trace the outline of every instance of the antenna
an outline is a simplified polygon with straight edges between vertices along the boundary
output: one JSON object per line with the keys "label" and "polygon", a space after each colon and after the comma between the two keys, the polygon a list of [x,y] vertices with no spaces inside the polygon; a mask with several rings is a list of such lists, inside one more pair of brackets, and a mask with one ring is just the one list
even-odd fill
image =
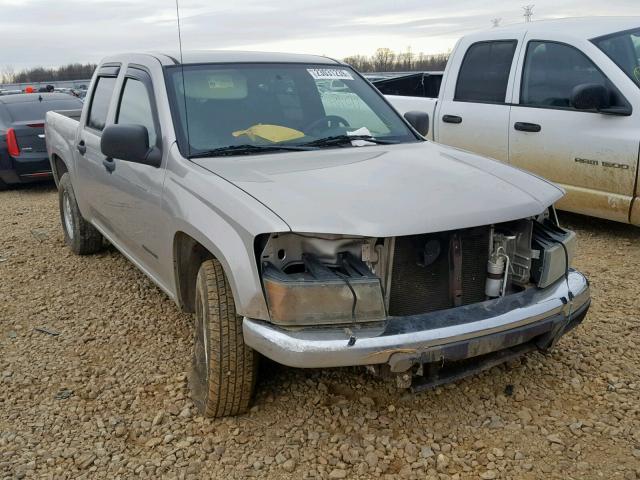
{"label": "antenna", "polygon": [[530,23],[533,16],[533,9],[535,6],[534,4],[530,4],[522,7],[524,11],[525,22]]}
{"label": "antenna", "polygon": [[183,97],[185,116],[185,122],[187,138],[187,156],[190,157],[191,156],[190,147],[190,140],[188,120],[188,116],[186,96],[186,91],[184,71],[183,51],[182,47],[181,28],[180,17],[179,4],[179,0],[176,0],[176,11],[178,32],[179,42],[179,47],[181,70],[183,93]]}

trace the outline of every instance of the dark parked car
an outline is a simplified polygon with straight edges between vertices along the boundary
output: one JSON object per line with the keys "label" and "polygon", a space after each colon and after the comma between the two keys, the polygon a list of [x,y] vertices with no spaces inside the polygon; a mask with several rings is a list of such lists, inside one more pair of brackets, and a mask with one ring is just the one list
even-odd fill
{"label": "dark parked car", "polygon": [[8,185],[50,179],[52,175],[46,149],[44,129],[45,113],[50,110],[76,110],[82,108],[82,101],[70,95],[59,93],[35,93],[4,96],[0,96],[0,190]]}

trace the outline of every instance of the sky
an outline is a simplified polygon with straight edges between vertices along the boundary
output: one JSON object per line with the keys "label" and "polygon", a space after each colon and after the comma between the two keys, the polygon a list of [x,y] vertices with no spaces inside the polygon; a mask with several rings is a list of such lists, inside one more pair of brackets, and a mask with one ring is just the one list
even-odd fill
{"label": "sky", "polygon": [[[452,48],[459,37],[472,32],[490,28],[492,18],[500,18],[503,25],[523,22],[522,7],[528,1],[518,2],[455,0],[231,0],[224,1],[179,0],[184,49],[229,49],[275,51],[318,54],[341,58],[356,54],[371,55],[377,48],[384,47],[399,51],[423,52],[427,54],[445,52]],[[104,56],[127,51],[177,51],[176,0],[0,0],[0,69],[8,64],[16,70],[37,66],[51,67],[73,62],[97,62]],[[574,16],[599,15],[640,15],[640,0],[528,0],[534,4],[534,20]]]}

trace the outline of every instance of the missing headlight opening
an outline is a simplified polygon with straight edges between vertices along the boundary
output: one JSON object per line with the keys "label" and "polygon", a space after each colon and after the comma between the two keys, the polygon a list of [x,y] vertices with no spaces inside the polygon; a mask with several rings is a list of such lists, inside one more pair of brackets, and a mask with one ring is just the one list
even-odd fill
{"label": "missing headlight opening", "polygon": [[574,248],[575,234],[557,225],[548,214],[538,217],[460,230],[386,238],[371,238],[338,235],[285,233],[273,234],[259,246],[262,280],[272,323],[286,327],[339,324],[352,327],[395,317],[408,317],[480,302],[517,293],[529,288],[543,288],[562,278],[568,270],[565,253],[570,263]]}

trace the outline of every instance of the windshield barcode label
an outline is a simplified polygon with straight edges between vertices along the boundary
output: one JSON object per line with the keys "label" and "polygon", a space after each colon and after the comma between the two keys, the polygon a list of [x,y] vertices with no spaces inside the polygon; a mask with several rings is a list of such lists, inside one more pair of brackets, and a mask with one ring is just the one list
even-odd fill
{"label": "windshield barcode label", "polygon": [[316,80],[353,80],[353,77],[349,71],[345,69],[307,69],[310,75]]}

